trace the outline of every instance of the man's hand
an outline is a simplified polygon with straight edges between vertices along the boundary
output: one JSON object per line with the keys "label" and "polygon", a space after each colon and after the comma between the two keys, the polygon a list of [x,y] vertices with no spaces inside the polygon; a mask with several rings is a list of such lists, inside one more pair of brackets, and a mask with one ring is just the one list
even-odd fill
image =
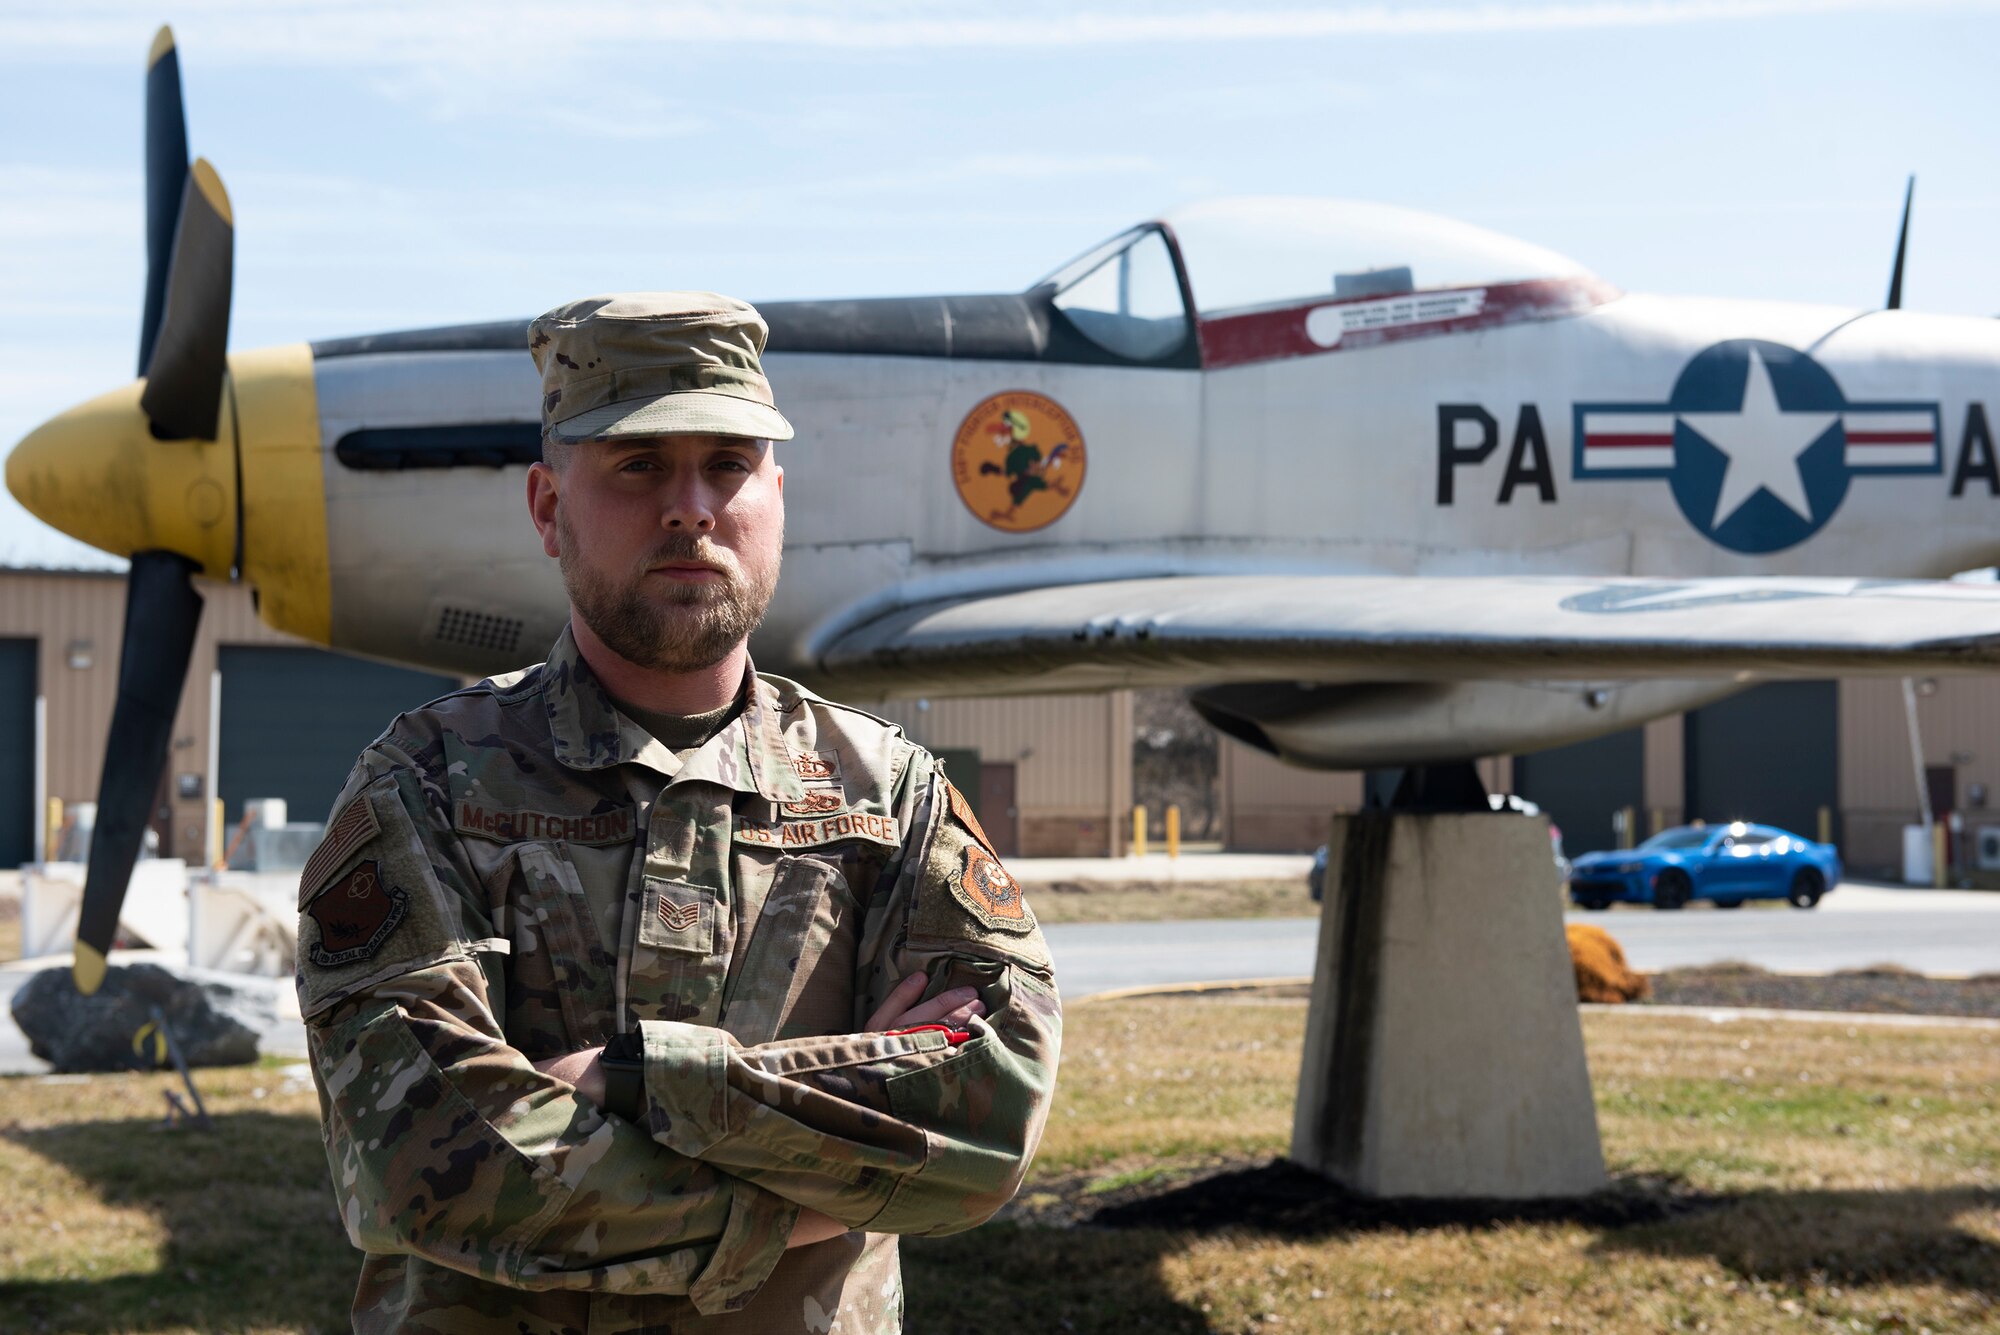
{"label": "man's hand", "polygon": [[599,1058],[603,1048],[599,1046],[533,1063],[536,1069],[575,1086],[580,1096],[602,1108],[605,1097],[605,1079]]}
{"label": "man's hand", "polygon": [[917,1004],[929,983],[928,975],[918,972],[905,977],[869,1018],[864,1027],[866,1032],[881,1032],[934,1024],[958,1027],[973,1017],[985,1014],[985,1008],[973,987],[961,987],[943,993],[927,1002]]}

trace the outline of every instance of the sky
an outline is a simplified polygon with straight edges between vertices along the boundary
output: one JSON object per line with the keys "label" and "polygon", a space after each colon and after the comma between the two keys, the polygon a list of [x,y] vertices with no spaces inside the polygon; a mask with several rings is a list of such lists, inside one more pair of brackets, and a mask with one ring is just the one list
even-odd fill
{"label": "sky", "polygon": [[[554,5],[503,0],[187,0],[171,8],[94,0],[0,4],[0,450],[55,413],[133,377],[143,273],[141,151],[144,60],[159,22],[178,36],[191,150],[215,163],[229,189],[238,229],[231,348],[532,314],[583,294],[623,289],[710,288],[754,299],[1016,290],[1129,224],[1217,194],[1301,194],[1373,200],[1450,215],[1563,252],[1624,289],[1876,306],[1886,292],[1905,177],[1919,176],[1904,300],[1913,309],[2000,315],[2000,144],[1991,107],[2000,4],[1936,0],[1559,0],[1514,4],[1418,0],[1395,4],[839,0]],[[44,527],[0,494],[0,563],[116,564]]]}

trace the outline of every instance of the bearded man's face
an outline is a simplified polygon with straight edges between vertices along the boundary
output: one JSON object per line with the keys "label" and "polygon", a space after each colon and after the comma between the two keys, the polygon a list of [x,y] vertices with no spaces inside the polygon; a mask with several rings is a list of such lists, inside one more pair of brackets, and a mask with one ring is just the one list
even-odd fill
{"label": "bearded man's face", "polygon": [[781,562],[783,531],[782,473],[773,460],[769,443],[733,437],[678,435],[576,444],[557,476],[552,535],[544,529],[544,547],[554,546],[573,611],[608,648],[635,666],[682,674],[710,667],[726,657],[760,622],[774,591]]}

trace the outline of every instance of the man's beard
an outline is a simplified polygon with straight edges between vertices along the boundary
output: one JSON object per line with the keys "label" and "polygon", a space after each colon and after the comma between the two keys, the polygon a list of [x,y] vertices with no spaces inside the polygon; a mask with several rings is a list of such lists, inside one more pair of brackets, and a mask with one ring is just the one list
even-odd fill
{"label": "man's beard", "polygon": [[[580,558],[576,537],[565,510],[558,505],[559,565],[572,608],[608,648],[633,664],[661,672],[682,673],[705,669],[722,661],[760,623],[775,588],[777,569],[774,562],[767,576],[753,583],[732,554],[695,534],[670,534],[621,582],[590,567]],[[665,587],[647,593],[648,572],[663,563],[698,560],[715,566],[721,579],[686,583],[652,579]]]}

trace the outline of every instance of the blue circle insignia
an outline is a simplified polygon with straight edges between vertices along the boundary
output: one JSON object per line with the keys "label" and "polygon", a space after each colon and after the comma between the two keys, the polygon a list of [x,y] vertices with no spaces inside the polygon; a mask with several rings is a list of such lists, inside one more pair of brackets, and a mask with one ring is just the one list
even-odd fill
{"label": "blue circle insignia", "polygon": [[1694,356],[1676,380],[1668,406],[1676,415],[1671,490],[1686,519],[1704,536],[1733,551],[1754,555],[1778,551],[1805,541],[1830,520],[1846,496],[1850,478],[1840,414],[1848,405],[1835,379],[1806,353],[1770,341],[1741,339],[1719,343]]}

